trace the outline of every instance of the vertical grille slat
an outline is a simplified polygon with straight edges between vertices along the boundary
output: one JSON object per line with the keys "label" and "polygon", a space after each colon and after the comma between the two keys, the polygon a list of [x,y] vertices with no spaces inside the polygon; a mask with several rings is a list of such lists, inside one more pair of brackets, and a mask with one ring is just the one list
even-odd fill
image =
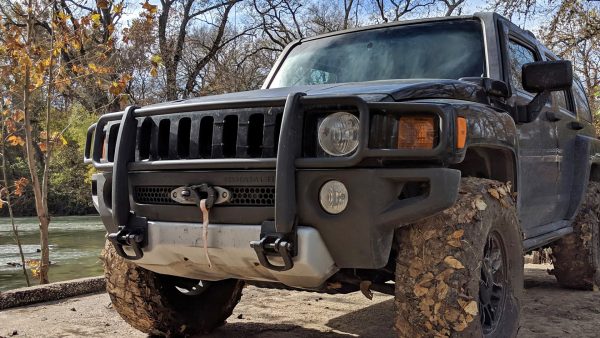
{"label": "vertical grille slat", "polygon": [[263,150],[263,146],[264,124],[265,119],[264,114],[254,114],[250,116],[248,123],[247,144],[247,153],[248,157],[254,158],[258,158],[262,156]]}
{"label": "vertical grille slat", "polygon": [[152,135],[153,124],[154,126],[153,120],[147,116],[143,121],[139,129],[138,136],[137,154],[136,159],[138,161],[150,159],[151,139]]}
{"label": "vertical grille slat", "polygon": [[179,159],[185,159],[189,158],[190,154],[190,147],[191,125],[191,120],[189,117],[185,117],[178,120],[177,135],[177,154]]}
{"label": "vertical grille slat", "polygon": [[223,137],[224,121],[222,117],[220,120],[215,119],[213,125],[212,137],[212,141],[211,158],[223,158],[223,141],[222,135]]}
{"label": "vertical grille slat", "polygon": [[168,159],[170,154],[169,147],[170,149],[171,121],[167,119],[162,119],[159,124],[157,138],[158,154],[158,158],[163,159]]}
{"label": "vertical grille slat", "polygon": [[223,157],[228,158],[232,158],[236,157],[238,132],[238,115],[227,115],[224,120],[222,132],[222,151]]}
{"label": "vertical grille slat", "polygon": [[247,114],[241,114],[238,118],[238,124],[236,146],[236,153],[235,157],[240,158],[246,158],[250,157],[248,154],[248,136],[247,136],[250,131],[250,122],[249,118]]}
{"label": "vertical grille slat", "polygon": [[200,129],[201,119],[197,118],[191,120],[190,143],[190,152],[189,157],[192,158],[199,158],[200,156]]}
{"label": "vertical grille slat", "polygon": [[200,122],[198,143],[199,145],[199,154],[198,154],[200,158],[211,158],[213,154],[213,137],[215,125],[214,122],[214,118],[211,116],[204,116]]}

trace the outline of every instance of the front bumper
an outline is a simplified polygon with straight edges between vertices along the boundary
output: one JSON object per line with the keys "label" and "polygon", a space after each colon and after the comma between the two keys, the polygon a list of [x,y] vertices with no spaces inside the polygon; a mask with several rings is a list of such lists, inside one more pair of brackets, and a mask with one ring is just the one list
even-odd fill
{"label": "front bumper", "polygon": [[[232,278],[261,281],[277,281],[292,287],[317,288],[338,270],[318,231],[309,227],[298,227],[297,232],[298,255],[294,259],[294,268],[280,272],[268,269],[258,264],[255,252],[248,243],[260,237],[261,225],[211,224],[208,228],[208,253],[213,267],[209,267],[203,248],[202,224],[149,221],[148,226],[148,244],[144,249],[144,256],[135,263],[154,272],[203,280],[220,280]],[[281,258],[270,258],[276,264],[282,265]]]}
{"label": "front bumper", "polygon": [[[325,263],[330,257],[337,268],[382,268],[387,262],[391,251],[394,229],[431,215],[452,205],[457,197],[460,178],[459,170],[443,168],[424,168],[420,169],[376,169],[298,170],[296,174],[297,188],[296,194],[298,229],[310,229],[316,233],[307,238],[319,238],[317,244]],[[201,242],[189,246],[191,238],[195,238],[190,231],[201,228],[200,211],[194,205],[157,205],[141,204],[131,197],[130,202],[136,215],[150,218],[148,231],[149,245],[139,263],[153,270],[165,272],[175,266],[192,266],[191,260],[186,262],[182,257],[193,256],[188,250],[194,251],[196,256],[202,256]],[[240,237],[234,236],[211,242],[211,253],[215,256],[226,255],[227,260],[220,261],[215,259],[216,271],[206,270],[206,277],[216,278],[229,277],[272,280],[286,282],[273,273],[265,274],[266,269],[260,267],[246,277],[234,267],[255,266],[259,263],[248,242],[260,237],[260,223],[274,218],[274,207],[230,207],[217,205],[211,211],[211,229],[220,235],[233,229],[240,232]],[[232,177],[238,177],[238,181],[251,186],[257,182],[273,182],[274,172],[256,171],[199,172],[151,172],[131,174],[130,181],[136,185],[152,185],[159,181],[175,185],[186,185],[205,182],[215,185],[226,185]],[[337,215],[331,215],[322,210],[318,201],[319,190],[324,183],[333,179],[343,182],[348,190],[349,201],[346,210]],[[94,201],[109,232],[116,231],[108,199],[111,185],[110,174],[95,174],[93,180],[96,190]],[[411,184],[419,184],[424,187],[419,193],[411,195],[404,194]],[[311,280],[321,280],[330,274],[329,268],[318,268],[320,277],[313,276]],[[299,245],[298,257],[308,254],[302,250],[314,250],[312,245]],[[294,268],[288,273],[300,275],[305,268]],[[204,268],[200,265],[189,271],[197,274]],[[232,257],[237,255],[238,261],[233,265]],[[161,256],[171,258],[162,261]],[[167,244],[161,242],[168,237]]]}

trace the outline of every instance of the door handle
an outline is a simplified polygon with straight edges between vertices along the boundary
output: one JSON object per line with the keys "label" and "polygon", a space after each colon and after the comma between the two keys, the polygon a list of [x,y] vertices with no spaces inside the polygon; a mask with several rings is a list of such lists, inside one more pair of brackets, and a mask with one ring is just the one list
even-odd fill
{"label": "door handle", "polygon": [[552,122],[556,122],[561,120],[561,117],[555,113],[553,112],[546,112],[546,117],[548,121]]}
{"label": "door handle", "polygon": [[569,123],[568,124],[568,128],[572,129],[573,130],[582,130],[584,127],[585,126],[581,123],[577,121],[573,121]]}

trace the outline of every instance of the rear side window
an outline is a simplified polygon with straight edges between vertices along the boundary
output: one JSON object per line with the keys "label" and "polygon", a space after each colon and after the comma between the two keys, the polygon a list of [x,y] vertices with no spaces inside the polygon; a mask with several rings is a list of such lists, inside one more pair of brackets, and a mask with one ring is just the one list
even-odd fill
{"label": "rear side window", "polygon": [[515,41],[511,40],[509,42],[509,52],[510,74],[510,80],[512,87],[524,91],[522,84],[522,65],[536,61],[535,54],[531,49]]}
{"label": "rear side window", "polygon": [[574,80],[573,87],[572,85],[573,90],[573,94],[576,108],[578,116],[587,121],[591,122],[592,120],[591,112],[588,103],[586,95],[582,85],[578,80]]}
{"label": "rear side window", "polygon": [[556,102],[558,106],[562,109],[568,110],[566,95],[565,91],[554,91],[556,92],[552,92],[552,99]]}

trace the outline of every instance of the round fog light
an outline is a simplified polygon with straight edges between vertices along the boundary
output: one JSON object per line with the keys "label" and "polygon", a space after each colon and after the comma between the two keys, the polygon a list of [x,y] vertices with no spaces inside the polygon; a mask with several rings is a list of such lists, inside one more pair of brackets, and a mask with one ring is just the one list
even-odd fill
{"label": "round fog light", "polygon": [[319,195],[320,199],[320,203],[323,209],[327,212],[331,214],[338,214],[342,212],[346,209],[348,202],[348,193],[347,189],[343,183],[335,180],[332,180],[325,183],[321,188]]}

